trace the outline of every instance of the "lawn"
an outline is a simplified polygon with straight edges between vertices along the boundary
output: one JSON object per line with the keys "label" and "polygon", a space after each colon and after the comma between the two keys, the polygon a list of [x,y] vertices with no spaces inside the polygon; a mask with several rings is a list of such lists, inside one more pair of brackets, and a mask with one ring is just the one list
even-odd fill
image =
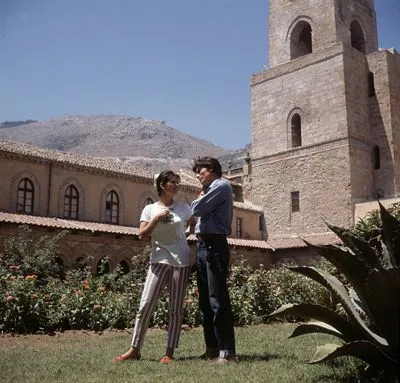
{"label": "lawn", "polygon": [[238,362],[225,365],[218,365],[211,361],[203,361],[196,358],[204,351],[202,332],[200,328],[183,330],[180,347],[176,350],[174,363],[167,365],[160,364],[159,360],[163,355],[166,339],[166,330],[149,329],[142,352],[142,361],[129,361],[113,365],[110,359],[126,350],[130,341],[130,331],[106,331],[102,333],[82,332],[72,332],[58,333],[54,335],[0,336],[0,366],[2,382],[36,382],[41,383],[66,382],[70,383],[81,382],[158,382],[268,382],[287,383],[291,382],[324,383],[342,382],[354,383],[358,364],[354,359],[342,358],[322,365],[310,365],[306,362],[311,358],[317,345],[332,342],[333,338],[323,334],[304,336],[292,339],[287,339],[296,325],[290,324],[273,324],[236,328]]}

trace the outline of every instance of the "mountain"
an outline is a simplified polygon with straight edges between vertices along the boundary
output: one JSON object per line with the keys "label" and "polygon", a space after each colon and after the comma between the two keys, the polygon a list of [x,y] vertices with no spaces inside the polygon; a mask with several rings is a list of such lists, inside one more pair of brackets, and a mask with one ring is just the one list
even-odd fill
{"label": "mountain", "polygon": [[128,162],[158,170],[168,168],[177,169],[190,166],[190,162],[197,156],[208,155],[219,158],[224,158],[224,164],[232,163],[242,154],[241,149],[235,151],[223,149],[207,141],[182,132],[169,126],[164,122],[141,117],[117,116],[100,115],[96,116],[82,116],[74,115],[43,121],[26,120],[22,121],[6,121],[0,125],[0,139],[31,144],[52,149],[77,153],[96,157],[107,158],[119,161]]}
{"label": "mountain", "polygon": [[1,123],[0,124],[0,128],[5,128],[18,126],[31,123],[33,122],[37,122],[37,120],[22,120],[20,121],[5,121]]}

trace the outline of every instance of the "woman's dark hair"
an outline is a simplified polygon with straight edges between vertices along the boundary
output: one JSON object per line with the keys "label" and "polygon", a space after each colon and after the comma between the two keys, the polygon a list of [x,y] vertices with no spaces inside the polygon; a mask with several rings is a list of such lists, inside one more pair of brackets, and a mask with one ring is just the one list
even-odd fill
{"label": "woman's dark hair", "polygon": [[198,157],[198,158],[194,160],[194,163],[192,168],[193,172],[197,172],[202,168],[206,168],[211,172],[216,174],[219,178],[222,177],[222,170],[220,162],[215,158],[205,156],[207,157]]}
{"label": "woman's dark hair", "polygon": [[161,186],[162,185],[166,184],[168,182],[174,182],[180,183],[180,176],[172,171],[170,170],[165,170],[158,174],[157,178],[156,179],[156,187],[158,196],[162,197],[160,196],[163,194],[163,190]]}

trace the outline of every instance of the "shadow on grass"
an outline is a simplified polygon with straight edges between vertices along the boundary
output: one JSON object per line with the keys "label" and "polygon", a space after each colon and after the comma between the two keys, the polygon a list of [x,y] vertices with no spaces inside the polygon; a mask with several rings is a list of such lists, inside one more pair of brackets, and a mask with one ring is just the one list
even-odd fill
{"label": "shadow on grass", "polygon": [[[273,354],[264,353],[260,354],[238,354],[237,357],[237,361],[240,362],[249,362],[264,361],[268,361],[273,359],[277,359],[281,358],[281,356],[277,354]],[[190,356],[186,357],[180,357],[174,359],[177,361],[200,360],[198,356]],[[212,360],[209,361],[212,362]]]}
{"label": "shadow on grass", "polygon": [[[311,380],[310,383],[322,383],[320,382],[329,383],[335,383],[339,382],[344,383],[359,383],[360,381],[357,377],[349,375],[350,376],[343,376],[339,377],[334,373],[331,374],[333,375],[320,375],[314,379]],[[367,381],[364,381],[364,383],[367,383]]]}

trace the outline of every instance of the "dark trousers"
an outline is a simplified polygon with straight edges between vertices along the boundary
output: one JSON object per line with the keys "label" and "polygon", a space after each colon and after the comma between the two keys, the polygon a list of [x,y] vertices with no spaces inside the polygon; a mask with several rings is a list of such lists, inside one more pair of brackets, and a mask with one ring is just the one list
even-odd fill
{"label": "dark trousers", "polygon": [[200,239],[197,244],[197,278],[199,294],[199,306],[202,317],[205,342],[207,347],[216,348],[229,354],[235,354],[235,341],[232,311],[230,301],[227,285],[229,258],[229,249],[227,241],[225,237],[219,237],[210,239]]}

